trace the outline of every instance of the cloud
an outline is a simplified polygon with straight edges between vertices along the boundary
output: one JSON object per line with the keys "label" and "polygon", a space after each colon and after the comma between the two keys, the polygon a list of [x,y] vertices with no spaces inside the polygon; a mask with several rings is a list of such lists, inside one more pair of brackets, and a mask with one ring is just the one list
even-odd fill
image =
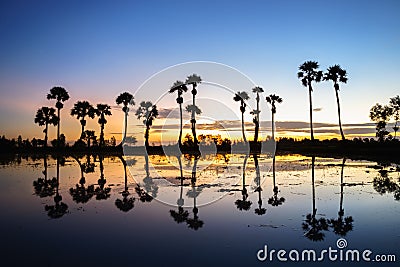
{"label": "cloud", "polygon": [[[172,119],[180,119],[180,115],[179,108],[161,108],[158,110],[159,114],[158,119],[163,119],[167,118]],[[190,119],[190,114],[183,110],[182,116],[183,114],[183,119]]]}

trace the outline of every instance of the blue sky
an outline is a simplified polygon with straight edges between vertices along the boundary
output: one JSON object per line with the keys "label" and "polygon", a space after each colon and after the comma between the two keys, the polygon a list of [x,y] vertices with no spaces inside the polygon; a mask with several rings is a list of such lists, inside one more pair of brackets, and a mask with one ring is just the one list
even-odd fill
{"label": "blue sky", "polygon": [[[71,93],[71,100],[67,102],[63,115],[68,118],[68,110],[77,99],[88,99],[94,103],[101,102],[113,103],[117,94],[126,90],[133,92],[151,75],[174,64],[197,60],[215,61],[237,68],[270,93],[278,93],[285,100],[278,110],[277,120],[290,121],[308,121],[308,102],[307,89],[302,87],[296,76],[298,66],[306,60],[317,60],[324,70],[330,65],[339,64],[349,72],[349,83],[343,86],[341,92],[344,123],[359,123],[368,122],[368,110],[376,102],[386,103],[389,97],[399,94],[398,76],[400,68],[400,1],[9,1],[0,3],[0,95],[0,122],[2,133],[12,136],[26,132],[33,127],[33,117],[36,109],[43,105],[53,105],[44,98],[53,85],[62,85]],[[333,123],[337,121],[334,93],[331,83],[315,85],[314,106],[322,110],[315,113],[315,121]],[[75,128],[77,121],[71,118],[65,124]],[[29,133],[41,135],[41,130],[37,127]],[[119,120],[109,127],[119,127]]]}

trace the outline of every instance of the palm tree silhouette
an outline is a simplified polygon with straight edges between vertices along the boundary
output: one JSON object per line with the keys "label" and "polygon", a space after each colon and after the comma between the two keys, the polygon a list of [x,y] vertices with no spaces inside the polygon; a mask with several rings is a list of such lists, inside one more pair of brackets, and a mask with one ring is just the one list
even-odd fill
{"label": "palm tree silhouette", "polygon": [[43,107],[39,109],[38,109],[35,117],[34,122],[38,124],[40,126],[45,126],[45,128],[43,131],[44,135],[45,133],[44,143],[44,147],[47,147],[48,137],[48,125],[54,125],[54,126],[58,125],[59,121],[59,117],[55,114],[55,108]]}
{"label": "palm tree silhouette", "polygon": [[52,87],[54,88],[50,89],[50,93],[47,95],[47,99],[49,100],[53,99],[57,100],[56,105],[55,105],[57,109],[57,116],[59,119],[57,126],[57,147],[59,147],[60,133],[60,122],[61,120],[60,115],[60,111],[63,107],[63,102],[67,101],[69,99],[69,95],[67,91],[62,87]]}
{"label": "palm tree silhouette", "polygon": [[183,182],[185,179],[183,172],[182,163],[180,155],[178,156],[176,156],[178,160],[180,171],[180,177],[177,177],[178,180],[179,178],[181,182],[180,185],[180,196],[178,200],[177,199],[178,211],[172,210],[170,210],[170,215],[178,224],[184,222],[188,219],[189,213],[189,212],[183,209],[184,202],[183,195]]}
{"label": "palm tree silhouette", "polygon": [[85,117],[88,116],[88,117],[93,119],[95,116],[95,110],[93,106],[87,101],[77,101],[74,105],[74,106],[71,110],[71,116],[76,116],[79,121],[80,118],[81,128],[81,135],[80,139],[83,139],[85,130],[86,122]]}
{"label": "palm tree silhouette", "polygon": [[256,93],[256,110],[254,110],[250,113],[253,115],[254,115],[253,121],[255,125],[254,143],[255,142],[256,144],[258,142],[259,128],[259,121],[260,123],[259,117],[260,111],[261,113],[259,106],[260,97],[259,94],[264,92],[264,91],[261,87],[257,86],[252,89],[253,94],[254,93]]}
{"label": "palm tree silhouette", "polygon": [[325,235],[322,231],[327,231],[329,226],[327,221],[325,218],[321,218],[317,219],[316,216],[316,210],[317,212],[315,201],[315,156],[312,156],[312,192],[312,214],[308,214],[307,213],[306,218],[302,224],[302,227],[305,232],[304,236],[313,241],[321,241],[324,239]]}
{"label": "palm tree silhouette", "polygon": [[98,122],[99,123],[101,127],[99,128],[101,129],[100,134],[100,144],[99,142],[100,147],[104,146],[105,141],[104,140],[104,127],[107,122],[105,116],[110,116],[112,115],[110,106],[106,104],[97,104],[97,108],[95,110],[95,114],[99,117]]}
{"label": "palm tree silhouette", "polygon": [[398,129],[399,131],[398,123],[400,115],[400,99],[399,95],[396,96],[390,99],[390,104],[389,104],[392,109],[393,115],[395,121],[395,125],[393,128],[395,134],[394,138],[396,138],[397,134]]}
{"label": "palm tree silhouette", "polygon": [[98,186],[95,190],[96,199],[99,200],[104,200],[108,199],[111,195],[110,194],[111,188],[109,187],[105,187],[106,181],[105,177],[104,176],[103,156],[104,155],[99,155],[100,169],[100,178],[98,181]]}
{"label": "palm tree silhouette", "polygon": [[186,85],[181,81],[176,81],[172,86],[169,91],[169,93],[172,93],[177,92],[178,94],[178,96],[176,100],[179,106],[180,112],[180,129],[178,141],[178,144],[181,148],[182,144],[181,140],[182,138],[183,118],[182,109],[183,98],[182,96],[185,91],[186,93],[188,89]]}
{"label": "palm tree silhouette", "polygon": [[341,183],[340,204],[339,208],[338,217],[339,218],[335,219],[328,220],[328,222],[331,226],[333,229],[334,233],[341,236],[345,236],[347,233],[353,229],[353,220],[352,216],[344,217],[343,201],[344,175],[344,169],[346,158],[343,158],[341,170]]}
{"label": "palm tree silhouette", "polygon": [[279,189],[277,185],[276,187],[276,179],[275,162],[275,156],[274,154],[272,167],[273,173],[273,195],[270,199],[269,197],[268,204],[269,204],[276,207],[283,204],[285,202],[285,198],[281,197],[278,197]]}
{"label": "palm tree silhouette", "polygon": [[258,204],[259,204],[258,208],[255,209],[255,213],[258,215],[263,215],[266,213],[266,209],[262,207],[262,201],[261,190],[262,192],[261,183],[261,177],[260,172],[258,159],[258,155],[255,153],[254,152],[253,157],[255,165],[256,173],[256,178],[255,178],[257,186],[255,192],[258,192]]}
{"label": "palm tree silhouette", "polygon": [[122,156],[118,156],[122,163],[124,168],[124,189],[121,193],[123,199],[117,199],[115,202],[115,206],[116,204],[117,208],[124,212],[127,212],[134,208],[134,206],[135,198],[133,197],[128,198],[128,197],[130,194],[128,189],[127,180],[127,164],[125,160]]}
{"label": "palm tree silhouette", "polygon": [[246,105],[245,101],[249,99],[247,92],[243,91],[241,92],[237,92],[234,97],[234,101],[239,102],[240,100],[240,110],[242,114],[241,116],[242,124],[242,132],[243,140],[246,144],[247,142],[247,140],[245,135],[244,124],[244,116],[245,110],[247,105]]}
{"label": "palm tree silhouette", "polygon": [[44,168],[45,169],[41,172],[44,176],[44,178],[39,178],[33,182],[35,193],[37,195],[41,198],[47,197],[51,196],[55,194],[55,190],[57,186],[57,182],[56,178],[54,178],[50,180],[47,179],[47,171],[48,167],[47,160],[47,155],[43,155],[44,164],[43,162]]}
{"label": "palm tree silhouette", "polygon": [[312,93],[313,89],[312,86],[312,82],[320,82],[322,78],[323,74],[322,71],[318,71],[319,66],[318,62],[314,61],[307,61],[300,65],[299,67],[299,71],[300,70],[297,75],[300,80],[301,78],[301,81],[304,87],[308,87],[309,93],[310,116],[310,124],[311,140],[314,141],[313,126],[312,115],[313,111],[312,104]]}
{"label": "palm tree silhouette", "polygon": [[339,95],[339,84],[338,82],[346,83],[348,79],[347,76],[346,70],[342,69],[339,65],[335,65],[329,67],[323,77],[324,81],[328,81],[329,80],[333,81],[336,96],[338,113],[340,131],[342,139],[342,140],[346,140],[342,129],[341,118],[340,106]]}
{"label": "palm tree silhouette", "polygon": [[191,124],[192,134],[194,139],[194,143],[196,147],[198,146],[198,142],[196,134],[196,114],[200,114],[201,113],[200,109],[196,106],[195,102],[195,98],[197,94],[197,89],[198,84],[202,82],[202,81],[201,77],[195,74],[191,74],[193,75],[188,76],[185,82],[185,84],[192,85],[192,91],[191,89],[192,97],[192,105],[187,106],[186,109],[189,112],[191,112]]}
{"label": "palm tree silhouette", "polygon": [[282,103],[282,98],[277,95],[273,94],[270,95],[266,97],[266,101],[270,104],[271,104],[272,122],[272,140],[275,141],[275,131],[274,116],[276,112],[276,107],[275,103]]}
{"label": "palm tree silhouette", "polygon": [[86,203],[93,197],[94,193],[94,185],[91,185],[86,188],[85,186],[86,180],[84,175],[85,171],[85,164],[82,164],[77,156],[72,155],[72,156],[77,162],[80,168],[81,173],[81,177],[79,181],[79,184],[76,184],[75,188],[70,188],[69,191],[72,198],[76,203]]}
{"label": "palm tree silhouette", "polygon": [[157,197],[159,187],[158,186],[154,181],[152,177],[150,177],[149,161],[149,157],[147,153],[145,153],[145,166],[144,166],[146,174],[146,177],[143,179],[145,192],[147,192],[147,194],[151,193],[151,197],[153,198]]}
{"label": "palm tree silhouette", "polygon": [[54,198],[55,205],[46,205],[45,208],[49,217],[53,219],[61,218],[63,216],[67,213],[68,213],[68,205],[62,202],[62,197],[59,193],[60,165],[60,160],[64,161],[66,159],[60,159],[60,155],[57,155],[56,164],[56,177],[57,175],[56,182],[56,194]]}
{"label": "palm tree silhouette", "polygon": [[386,124],[388,120],[389,120],[393,113],[392,107],[388,106],[381,106],[383,105],[377,103],[370,109],[370,113],[369,116],[371,120],[375,121],[376,125],[376,138],[377,136],[380,142],[384,141],[385,137],[385,136],[390,133],[386,130]]}
{"label": "palm tree silhouette", "polygon": [[239,199],[235,201],[235,203],[238,209],[242,211],[242,210],[247,211],[249,210],[252,204],[252,202],[247,200],[248,196],[245,179],[246,175],[246,168],[248,156],[246,153],[243,163],[242,172],[242,179],[243,177],[242,184],[242,189],[241,191],[242,195],[242,199]]}
{"label": "palm tree silhouette", "polygon": [[133,95],[128,92],[122,92],[116,99],[117,106],[118,105],[123,104],[122,111],[123,111],[125,116],[124,131],[124,135],[122,140],[120,144],[124,144],[126,138],[127,130],[127,126],[128,122],[127,119],[129,111],[129,105],[135,105],[134,99]]}
{"label": "palm tree silhouette", "polygon": [[136,115],[138,119],[144,118],[143,123],[146,127],[145,136],[144,134],[145,140],[145,147],[149,147],[149,134],[150,128],[152,125],[153,121],[158,115],[158,111],[156,105],[153,105],[152,102],[148,101],[141,101],[140,105],[138,109],[137,108]]}
{"label": "palm tree silhouette", "polygon": [[197,164],[199,159],[199,155],[191,155],[194,161],[192,169],[191,184],[192,188],[186,193],[189,197],[193,198],[193,210],[192,208],[193,214],[193,218],[188,218],[187,217],[186,222],[189,228],[196,230],[197,230],[202,227],[204,223],[203,221],[199,219],[198,213],[199,211],[196,203],[197,197],[201,192],[201,188],[195,185],[197,180],[196,176],[197,168]]}

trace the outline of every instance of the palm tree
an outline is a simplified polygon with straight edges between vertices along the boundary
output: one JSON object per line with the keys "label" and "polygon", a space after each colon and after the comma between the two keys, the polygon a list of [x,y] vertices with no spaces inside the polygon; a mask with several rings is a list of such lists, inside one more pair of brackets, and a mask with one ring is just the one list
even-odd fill
{"label": "palm tree", "polygon": [[56,105],[55,105],[57,109],[57,116],[59,119],[59,121],[57,125],[57,141],[59,141],[60,137],[60,119],[61,121],[60,115],[60,111],[63,107],[63,102],[67,101],[69,99],[69,95],[67,91],[62,87],[52,87],[54,88],[50,89],[50,93],[47,95],[47,99],[49,100],[53,99],[57,100]]}
{"label": "palm tree", "polygon": [[310,116],[310,124],[311,140],[314,141],[313,127],[312,114],[313,110],[312,105],[312,90],[313,92],[312,83],[313,81],[318,82],[322,81],[321,80],[323,75],[322,71],[318,71],[316,70],[320,67],[319,66],[318,62],[312,61],[307,61],[303,63],[303,64],[299,66],[299,70],[300,70],[297,75],[299,79],[301,79],[303,86],[308,87],[309,93]]}
{"label": "palm tree", "polygon": [[59,118],[55,113],[55,108],[43,107],[42,108],[38,109],[34,120],[35,123],[39,124],[39,126],[45,126],[45,130],[44,128],[43,132],[45,135],[44,143],[44,147],[47,147],[48,137],[48,124],[53,125],[55,126],[59,124]]}
{"label": "palm tree", "polygon": [[340,106],[339,95],[339,84],[338,82],[346,83],[348,79],[347,76],[346,70],[342,69],[339,65],[335,65],[329,67],[324,75],[323,79],[326,81],[330,80],[333,81],[336,96],[338,113],[340,131],[342,139],[342,140],[346,140],[342,129],[341,118]]}
{"label": "palm tree", "polygon": [[104,127],[107,122],[105,116],[110,116],[112,115],[110,106],[106,104],[97,104],[97,108],[95,110],[95,114],[99,117],[98,122],[99,123],[101,127],[100,138],[100,146],[101,148],[104,144]]}
{"label": "palm tree", "polygon": [[88,116],[88,117],[93,119],[95,116],[95,110],[91,104],[87,101],[77,101],[74,105],[74,106],[71,110],[71,116],[76,116],[79,121],[80,118],[81,128],[81,135],[80,139],[83,139],[85,130],[86,122],[85,117]]}
{"label": "palm tree", "polygon": [[124,112],[125,118],[124,130],[124,134],[123,138],[121,142],[121,145],[125,142],[127,130],[127,123],[128,125],[127,119],[129,111],[129,105],[135,105],[134,99],[133,95],[128,92],[123,92],[116,98],[116,102],[118,105],[123,104],[122,111]]}
{"label": "palm tree", "polygon": [[386,130],[386,125],[388,120],[389,120],[393,113],[392,107],[388,106],[381,106],[383,105],[377,103],[371,108],[369,118],[370,116],[370,119],[376,122],[376,138],[377,136],[380,142],[384,141],[385,136],[390,133]]}
{"label": "palm tree", "polygon": [[273,94],[270,95],[266,97],[266,101],[270,104],[271,104],[272,122],[272,140],[275,141],[275,130],[274,119],[274,115],[276,112],[276,107],[275,103],[282,103],[282,98],[277,95]]}
{"label": "palm tree", "polygon": [[197,94],[197,90],[196,88],[198,84],[202,81],[201,77],[195,74],[191,74],[193,75],[188,76],[185,82],[186,84],[191,85],[192,85],[192,91],[191,89],[192,97],[192,107],[188,109],[189,105],[186,109],[191,112],[191,127],[194,140],[194,143],[196,147],[198,146],[198,142],[196,134],[196,121],[195,114],[201,114],[196,111],[198,111],[202,112],[197,107],[195,103],[195,98]]}
{"label": "palm tree", "polygon": [[244,113],[247,105],[246,105],[245,101],[249,99],[247,92],[243,91],[241,92],[237,92],[234,97],[234,101],[239,102],[240,100],[240,110],[242,114],[241,118],[242,120],[242,132],[243,140],[246,144],[247,142],[247,140],[245,135],[244,126]]}
{"label": "palm tree", "polygon": [[137,108],[136,115],[138,119],[144,118],[143,123],[146,127],[145,136],[144,134],[145,140],[145,146],[149,148],[149,131],[154,119],[158,117],[158,111],[156,105],[153,105],[152,102],[148,101],[141,101],[140,105],[138,109]]}
{"label": "palm tree", "polygon": [[181,81],[176,81],[172,86],[169,91],[169,93],[172,93],[177,92],[178,94],[178,96],[176,100],[179,106],[180,112],[180,129],[178,141],[178,145],[181,146],[182,146],[182,141],[181,143],[182,135],[183,122],[182,107],[183,99],[182,94],[188,90],[187,86]]}
{"label": "palm tree", "polygon": [[256,110],[254,110],[250,113],[254,115],[253,121],[255,125],[255,127],[254,142],[257,143],[258,142],[259,126],[259,121],[260,123],[259,117],[260,111],[259,107],[259,103],[260,99],[259,94],[264,92],[264,91],[261,87],[257,86],[252,89],[253,94],[254,93],[256,93]]}
{"label": "palm tree", "polygon": [[395,133],[395,137],[393,138],[396,138],[398,129],[399,129],[398,124],[399,119],[400,115],[400,99],[399,95],[396,96],[390,99],[390,104],[389,104],[392,109],[393,115],[395,121],[395,125],[393,128],[393,129]]}

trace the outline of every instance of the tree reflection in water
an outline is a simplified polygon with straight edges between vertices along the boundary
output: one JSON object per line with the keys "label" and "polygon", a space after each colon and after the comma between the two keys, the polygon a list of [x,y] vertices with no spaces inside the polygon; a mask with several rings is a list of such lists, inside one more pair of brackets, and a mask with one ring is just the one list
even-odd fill
{"label": "tree reflection in water", "polygon": [[[134,208],[135,197],[128,197],[130,194],[128,189],[127,180],[127,163],[123,157],[122,156],[118,156],[121,161],[123,165],[124,171],[124,189],[121,193],[122,197],[123,197],[121,201],[121,199],[116,199],[115,204],[118,209],[124,212],[127,212]],[[131,164],[134,165],[134,164],[135,163]]]}
{"label": "tree reflection in water", "polygon": [[[81,173],[81,177],[79,181],[79,184],[76,184],[75,188],[70,188],[69,190],[70,194],[75,202],[78,203],[86,203],[93,197],[94,193],[94,185],[90,185],[86,188],[85,184],[86,180],[84,174],[85,173],[87,169],[86,167],[87,162],[86,163],[86,164],[82,164],[77,156],[72,155],[72,156],[77,162],[80,168]],[[90,157],[91,156],[87,157],[87,161],[89,161],[90,161]],[[89,171],[91,170],[90,168]]]}
{"label": "tree reflection in water", "polygon": [[193,164],[191,182],[191,190],[188,191],[187,194],[188,197],[193,198],[193,216],[192,218],[188,217],[186,220],[188,227],[192,229],[197,230],[203,226],[204,222],[203,221],[199,219],[198,213],[199,211],[196,205],[196,200],[199,194],[201,193],[202,189],[196,185],[197,178],[196,177],[197,167],[197,163],[199,159],[199,155],[191,155],[191,157],[189,157],[193,159]]}
{"label": "tree reflection in water", "polygon": [[181,156],[177,154],[178,164],[179,162],[180,176],[176,178],[180,180],[180,195],[178,201],[177,199],[178,211],[172,210],[169,211],[171,216],[174,220],[176,222],[179,224],[187,221],[189,214],[189,212],[183,209],[184,202],[183,195],[183,186],[184,186],[183,182],[185,178],[183,174],[183,169],[182,165]]}
{"label": "tree reflection in water", "polygon": [[327,220],[324,218],[316,218],[316,213],[317,211],[315,201],[315,178],[314,180],[315,174],[315,156],[313,156],[312,159],[311,173],[312,179],[312,214],[308,214],[307,213],[306,218],[302,224],[302,227],[304,231],[305,231],[304,236],[313,241],[320,241],[324,240],[325,235],[322,231],[328,231],[328,225],[329,227]]}
{"label": "tree reflection in water", "polygon": [[56,177],[57,175],[56,182],[57,180],[56,193],[54,200],[55,204],[53,205],[46,205],[45,208],[49,217],[53,219],[60,218],[67,213],[68,213],[68,205],[63,202],[62,201],[62,197],[59,193],[59,185],[60,177],[59,179],[60,173],[60,164],[64,165],[65,159],[63,158],[61,158],[61,160],[59,155],[57,155],[56,172]]}
{"label": "tree reflection in water", "polygon": [[243,180],[242,181],[242,186],[243,186],[241,191],[242,195],[242,199],[239,199],[235,201],[235,205],[237,206],[237,209],[247,211],[249,210],[252,204],[252,202],[248,200],[248,193],[246,187],[246,181],[245,183],[246,176],[245,171],[246,173],[246,168],[248,156],[246,154],[243,162],[242,173]]}
{"label": "tree reflection in water", "polygon": [[96,199],[99,200],[104,200],[108,199],[111,195],[110,193],[111,189],[110,187],[105,187],[106,181],[105,177],[104,176],[103,155],[98,155],[100,164],[100,178],[98,181],[98,187],[95,188],[94,194],[96,195]]}
{"label": "tree reflection in water", "polygon": [[373,181],[373,187],[377,193],[378,192],[381,195],[388,193],[393,193],[394,195],[394,199],[398,201],[400,200],[400,186],[390,177],[389,176],[389,170],[385,169],[381,169],[377,172],[379,172],[379,176],[374,178]]}
{"label": "tree reflection in water", "polygon": [[253,156],[256,172],[256,176],[255,181],[257,186],[255,192],[258,192],[258,208],[255,209],[255,214],[259,215],[263,215],[266,214],[266,209],[262,207],[263,201],[262,203],[262,198],[261,194],[262,190],[261,185],[261,179],[259,165],[258,156],[255,152],[253,155]]}
{"label": "tree reflection in water", "polygon": [[269,204],[273,206],[278,206],[282,205],[285,201],[285,198],[283,197],[278,197],[279,189],[277,185],[276,187],[276,179],[275,160],[275,156],[274,154],[272,167],[273,173],[273,196],[268,199],[268,204]]}
{"label": "tree reflection in water", "polygon": [[44,171],[43,169],[42,173],[44,176],[44,178],[39,178],[33,182],[34,189],[35,195],[37,195],[41,198],[52,196],[56,193],[55,192],[57,185],[57,179],[54,177],[50,180],[47,179],[47,171],[48,167],[47,160],[47,155],[43,155],[44,164]]}
{"label": "tree reflection in water", "polygon": [[151,194],[152,198],[156,198],[158,193],[158,185],[154,183],[154,181],[152,177],[150,177],[149,164],[149,157],[147,153],[145,155],[145,166],[146,176],[143,180],[144,186],[145,191],[149,194]]}
{"label": "tree reflection in water", "polygon": [[329,225],[333,228],[334,233],[341,236],[345,236],[347,233],[353,229],[353,220],[352,216],[344,217],[343,199],[344,187],[344,169],[346,158],[343,158],[343,161],[341,167],[341,182],[340,203],[339,208],[338,217],[339,218],[335,219],[328,220]]}

